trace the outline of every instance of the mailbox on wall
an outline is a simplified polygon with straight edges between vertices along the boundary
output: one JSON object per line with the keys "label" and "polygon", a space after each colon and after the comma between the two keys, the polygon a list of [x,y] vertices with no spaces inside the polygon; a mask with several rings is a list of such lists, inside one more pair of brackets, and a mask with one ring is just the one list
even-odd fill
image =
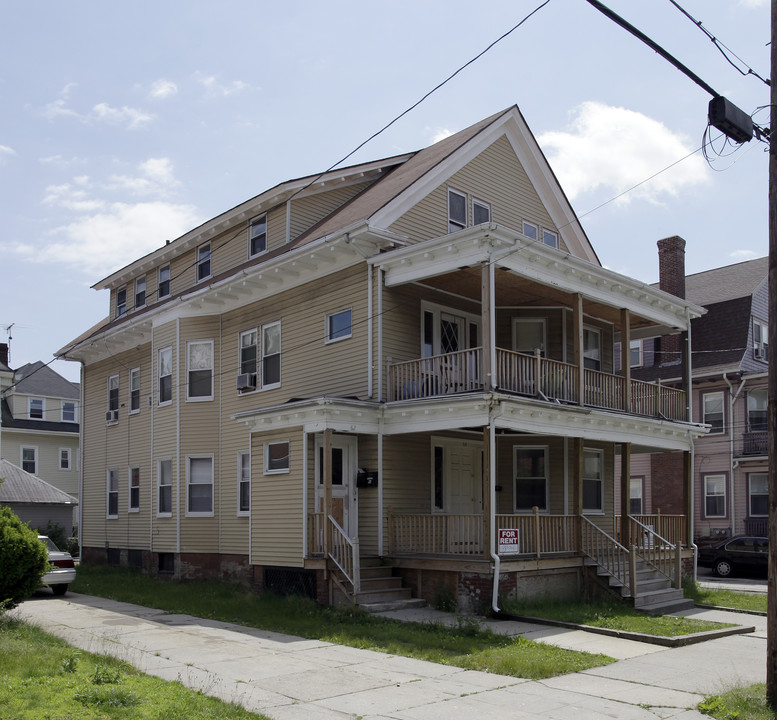
{"label": "mailbox on wall", "polygon": [[357,488],[377,488],[378,484],[378,471],[368,471],[360,467],[357,472],[356,484]]}

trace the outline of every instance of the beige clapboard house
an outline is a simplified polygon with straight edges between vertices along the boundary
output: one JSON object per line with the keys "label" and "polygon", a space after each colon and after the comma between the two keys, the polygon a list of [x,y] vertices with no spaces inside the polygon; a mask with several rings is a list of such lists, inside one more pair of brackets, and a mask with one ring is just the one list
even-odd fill
{"label": "beige clapboard house", "polygon": [[[623,508],[613,506],[615,451],[628,479],[629,450],[686,452],[685,486],[690,488],[690,445],[704,428],[688,423],[687,393],[613,373],[614,342],[685,331],[701,308],[603,268],[517,107],[509,108],[423,150],[283,183],[243,203],[112,274],[94,287],[110,290],[110,317],[58,353],[83,363],[84,395],[81,541],[85,558],[127,564],[184,578],[208,576],[248,580],[259,586],[307,591],[324,601],[370,602],[404,594],[428,600],[455,598],[461,607],[488,607],[501,595],[575,591],[598,571],[635,597],[645,563],[676,583],[690,531],[685,515],[665,516],[649,530],[627,518],[628,489]],[[615,517],[624,514],[626,532],[614,539]]]}

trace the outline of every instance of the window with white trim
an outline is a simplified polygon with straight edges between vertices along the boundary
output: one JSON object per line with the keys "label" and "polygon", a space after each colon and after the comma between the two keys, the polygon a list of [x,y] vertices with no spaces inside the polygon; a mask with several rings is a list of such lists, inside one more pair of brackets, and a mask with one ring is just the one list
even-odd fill
{"label": "window with white trim", "polygon": [[158,271],[158,283],[157,300],[170,295],[170,265],[169,264],[160,267]]}
{"label": "window with white trim", "polygon": [[23,471],[33,474],[37,473],[37,469],[38,448],[34,446],[22,446],[20,450],[20,464]]}
{"label": "window with white trim", "polygon": [[126,286],[118,289],[116,293],[116,318],[120,317],[126,313],[127,308],[126,304],[127,300],[127,290]]}
{"label": "window with white trim", "polygon": [[140,467],[132,467],[129,471],[129,475],[128,512],[138,512],[140,508]]}
{"label": "window with white trim", "polygon": [[279,321],[262,326],[261,365],[262,369],[261,376],[262,388],[267,389],[280,386],[281,382],[281,323]]}
{"label": "window with white trim", "polygon": [[71,470],[71,448],[59,448],[59,470]]}
{"label": "window with white trim", "polygon": [[467,195],[452,189],[448,189],[448,232],[452,233],[467,227]]}
{"label": "window with white trim", "polygon": [[491,220],[491,206],[484,202],[474,199],[472,200],[473,225],[477,225],[490,222]]}
{"label": "window with white trim", "polygon": [[748,473],[749,517],[768,517],[769,498],[768,477],[768,473]]}
{"label": "window with white trim", "polygon": [[249,228],[249,256],[253,257],[265,252],[267,248],[267,216],[265,214],[250,221]]}
{"label": "window with white trim", "polygon": [[187,400],[192,401],[213,400],[213,353],[214,345],[212,340],[198,340],[196,341],[187,341]]}
{"label": "window with white trim", "polygon": [[705,475],[703,480],[704,492],[704,513],[707,518],[726,517],[726,476],[723,474]]}
{"label": "window with white trim", "polygon": [[539,229],[538,225],[529,221],[525,220],[522,223],[522,234],[526,237],[532,240],[537,240],[539,235]]}
{"label": "window with white trim", "polygon": [[170,404],[172,400],[172,347],[163,348],[158,351],[158,405]]}
{"label": "window with white trim", "polygon": [[106,420],[109,423],[114,423],[118,422],[119,416],[119,374],[108,376],[108,398]]}
{"label": "window with white trim", "polygon": [[632,515],[639,515],[643,514],[643,499],[644,491],[643,487],[644,479],[641,477],[631,477],[629,483],[629,513]]}
{"label": "window with white trim", "polygon": [[168,459],[163,459],[158,461],[157,480],[157,517],[169,517],[172,513],[172,460]]}
{"label": "window with white trim", "polygon": [[187,456],[187,515],[194,516],[213,516],[213,455],[209,456]]}
{"label": "window with white trim", "polygon": [[515,480],[514,503],[516,512],[530,512],[536,506],[540,512],[548,512],[548,448],[544,446],[514,446],[514,476]]}
{"label": "window with white trim", "polygon": [[597,328],[583,326],[583,354],[584,368],[599,371],[601,370],[601,331]]}
{"label": "window with white trim", "polygon": [[604,511],[604,498],[603,451],[599,450],[585,449],[583,461],[583,513],[600,513]]}
{"label": "window with white trim", "polygon": [[31,419],[44,419],[44,398],[34,398],[32,397],[28,399],[28,417]]}
{"label": "window with white trim", "polygon": [[747,395],[747,409],[748,417],[747,430],[751,432],[766,431],[768,423],[767,414],[767,388],[760,388],[749,391]]}
{"label": "window with white trim", "polygon": [[637,339],[638,340],[630,340],[629,351],[629,357],[630,367],[640,367],[643,363],[642,354],[643,348],[641,340]]}
{"label": "window with white trim", "polygon": [[238,456],[238,504],[237,515],[248,515],[250,512],[251,486],[251,456],[249,452],[241,452]]}
{"label": "window with white trim", "polygon": [[199,282],[211,276],[211,246],[209,242],[198,247],[197,252],[196,275],[196,281]]}
{"label": "window with white trim", "polygon": [[328,343],[349,338],[352,336],[352,308],[346,309],[326,316],[326,338],[325,342]]}
{"label": "window with white trim", "polygon": [[513,350],[522,353],[533,354],[536,349],[540,350],[542,355],[545,356],[546,342],[546,320],[543,318],[513,318]]}
{"label": "window with white trim", "polygon": [[753,348],[754,358],[759,360],[768,361],[768,326],[766,323],[753,319]]}
{"label": "window with white trim", "polygon": [[106,472],[106,518],[118,518],[118,505],[119,487],[118,470],[109,468]]}
{"label": "window with white trim", "polygon": [[290,468],[290,445],[289,441],[265,443],[264,448],[264,474],[288,473]]}
{"label": "window with white trim", "polygon": [[557,248],[559,247],[558,238],[558,234],[554,231],[543,228],[542,232],[543,242],[547,246]]}
{"label": "window with white trim", "polygon": [[146,276],[138,277],[135,282],[135,301],[134,308],[137,309],[144,307],[146,303]]}
{"label": "window with white trim", "polygon": [[716,392],[704,393],[702,396],[702,422],[711,426],[709,434],[721,434],[725,432],[724,411],[724,391],[718,391]]}
{"label": "window with white trim", "polygon": [[130,391],[129,404],[129,413],[132,414],[140,412],[140,368],[136,367],[131,369],[129,373],[129,387]]}
{"label": "window with white trim", "polygon": [[64,422],[77,422],[76,413],[76,403],[71,401],[63,401],[61,411],[61,420]]}

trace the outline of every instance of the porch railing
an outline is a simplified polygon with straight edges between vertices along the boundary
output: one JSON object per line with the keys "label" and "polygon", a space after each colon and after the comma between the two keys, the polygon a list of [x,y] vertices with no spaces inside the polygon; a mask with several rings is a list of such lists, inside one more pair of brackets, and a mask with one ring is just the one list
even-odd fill
{"label": "porch railing", "polygon": [[531,515],[523,514],[496,514],[496,530],[509,529],[514,529],[518,531],[518,554],[532,554],[538,558],[545,556],[562,553],[575,553],[577,549],[577,537],[578,517],[569,515],[549,515],[535,512]]}
{"label": "porch railing", "polygon": [[[485,381],[482,375],[482,347],[390,364],[388,370],[389,399],[393,401],[417,399],[485,389]],[[579,370],[578,366],[542,357],[539,353],[533,355],[497,348],[494,378],[497,387],[502,391],[559,402],[579,404]],[[684,391],[668,387],[658,382],[652,383],[631,379],[630,394],[626,394],[626,381],[623,376],[584,369],[582,405],[682,421],[686,419],[686,399]]]}
{"label": "porch railing", "polygon": [[329,534],[329,551],[328,555],[343,575],[346,581],[350,584],[353,594],[358,593],[360,588],[360,568],[359,543],[358,538],[351,540],[334,518],[330,515],[328,519],[327,530]]}
{"label": "porch railing", "polygon": [[[638,514],[630,515],[633,519],[654,531],[658,535],[666,539],[674,545],[680,544],[682,545],[687,542],[687,529],[686,518],[684,515],[672,514],[664,514],[659,512],[654,514]],[[622,543],[624,539],[621,532],[621,519],[620,515],[616,515],[615,520],[615,530],[616,538]]]}
{"label": "porch railing", "polygon": [[677,589],[681,587],[681,543],[673,544],[654,531],[653,528],[640,522],[633,517],[629,515],[629,544],[646,563],[671,580]]}
{"label": "porch railing", "polygon": [[768,452],[768,432],[764,430],[762,431],[749,431],[742,434],[741,443],[741,450],[740,455],[745,456],[766,456]]}
{"label": "porch railing", "polygon": [[325,549],[324,543],[325,519],[325,514],[322,512],[308,513],[308,525],[307,542],[308,546],[307,551],[309,557],[320,557],[324,555]]}
{"label": "porch railing", "polygon": [[444,555],[471,556],[482,555],[484,551],[483,540],[483,514],[395,514],[390,512],[388,516],[389,553],[394,554]]}
{"label": "porch railing", "polygon": [[636,572],[633,557],[629,550],[585,517],[580,518],[582,525],[582,544],[581,551],[593,560],[623,585],[627,589],[629,594],[633,594],[632,588],[636,587]]}

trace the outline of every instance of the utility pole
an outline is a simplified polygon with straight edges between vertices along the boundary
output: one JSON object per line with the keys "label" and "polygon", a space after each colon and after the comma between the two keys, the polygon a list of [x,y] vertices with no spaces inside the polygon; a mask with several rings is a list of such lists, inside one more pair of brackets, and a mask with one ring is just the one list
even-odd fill
{"label": "utility pole", "polygon": [[[768,520],[769,540],[767,635],[766,699],[770,708],[777,709],[777,585],[777,488],[777,466],[775,462],[777,423],[777,354],[772,352],[775,358],[769,358],[768,381],[768,406],[769,514]],[[777,338],[777,131],[777,90],[775,84],[777,77],[777,0],[771,0],[771,69],[770,106],[769,164],[768,217],[769,239],[769,333],[772,338]]]}

